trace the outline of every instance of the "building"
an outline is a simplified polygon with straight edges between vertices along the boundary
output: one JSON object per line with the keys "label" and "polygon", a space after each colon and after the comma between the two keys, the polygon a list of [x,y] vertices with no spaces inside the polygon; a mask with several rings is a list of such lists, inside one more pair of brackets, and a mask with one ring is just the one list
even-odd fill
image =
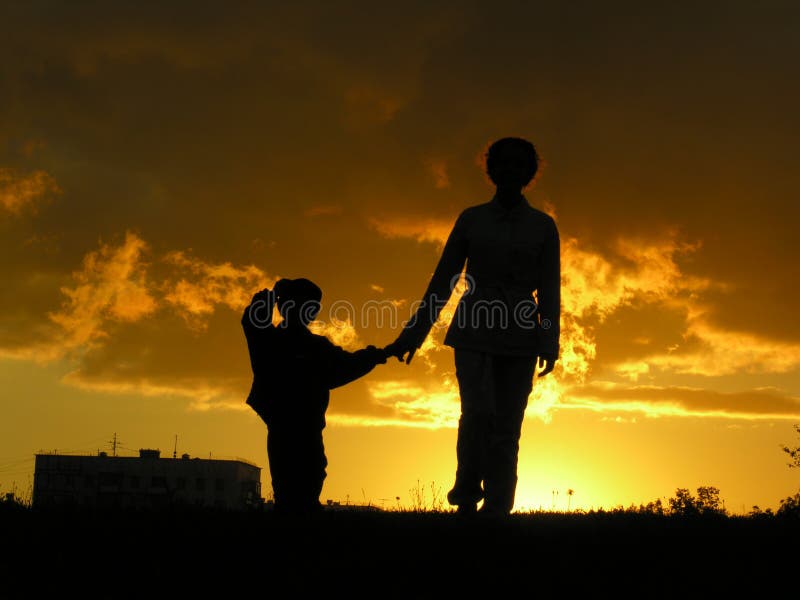
{"label": "building", "polygon": [[138,456],[109,456],[104,452],[93,455],[36,454],[33,495],[33,507],[71,506],[130,508],[150,508],[172,506],[188,506],[239,509],[261,506],[260,468],[243,460],[218,460],[191,458],[186,453],[180,458],[161,458],[159,450],[141,449]]}

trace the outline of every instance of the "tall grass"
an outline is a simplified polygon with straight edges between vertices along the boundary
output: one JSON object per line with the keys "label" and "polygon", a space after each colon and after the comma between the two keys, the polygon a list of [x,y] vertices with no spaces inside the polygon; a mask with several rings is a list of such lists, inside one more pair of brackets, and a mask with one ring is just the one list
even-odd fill
{"label": "tall grass", "polygon": [[29,482],[28,486],[23,489],[17,486],[16,482],[13,482],[10,490],[4,492],[0,487],[0,509],[19,508],[32,508],[32,483]]}
{"label": "tall grass", "polygon": [[445,495],[441,487],[437,485],[432,481],[427,485],[423,485],[418,479],[415,486],[409,490],[410,506],[403,506],[398,499],[398,505],[397,509],[401,512],[428,513],[440,513],[451,512],[452,510],[446,502]]}

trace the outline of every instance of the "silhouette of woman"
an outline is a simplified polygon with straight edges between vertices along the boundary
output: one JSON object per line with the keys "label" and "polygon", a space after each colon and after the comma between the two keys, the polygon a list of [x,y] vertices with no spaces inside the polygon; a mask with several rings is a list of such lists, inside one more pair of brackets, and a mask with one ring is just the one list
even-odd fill
{"label": "silhouette of woman", "polygon": [[458,216],[418,310],[394,342],[385,348],[387,353],[408,364],[436,321],[466,263],[467,290],[462,297],[443,342],[453,348],[461,405],[456,452],[458,465],[454,485],[447,500],[461,512],[473,513],[482,498],[481,512],[494,515],[507,515],[513,507],[517,480],[518,449],[522,423],[538,361],[540,378],[551,372],[558,357],[560,328],[560,239],[554,218],[531,206],[521,191],[534,179],[540,161],[534,145],[525,139],[510,137],[493,142],[486,153],[486,171],[497,191],[489,202],[467,208]]}

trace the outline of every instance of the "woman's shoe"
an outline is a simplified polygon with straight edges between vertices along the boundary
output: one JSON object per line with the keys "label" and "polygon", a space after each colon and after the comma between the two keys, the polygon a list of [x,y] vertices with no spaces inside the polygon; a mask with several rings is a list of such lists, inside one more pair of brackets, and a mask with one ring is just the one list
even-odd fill
{"label": "woman's shoe", "polygon": [[456,514],[463,516],[475,515],[478,511],[477,508],[477,504],[471,503],[467,503],[463,504],[459,504],[457,507]]}

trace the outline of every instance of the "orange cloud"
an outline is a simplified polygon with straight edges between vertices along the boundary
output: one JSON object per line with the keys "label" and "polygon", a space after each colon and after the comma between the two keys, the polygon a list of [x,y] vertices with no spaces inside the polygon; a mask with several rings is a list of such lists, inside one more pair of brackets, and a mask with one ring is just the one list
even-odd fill
{"label": "orange cloud", "polygon": [[12,215],[19,215],[26,209],[32,209],[52,195],[60,193],[60,189],[53,178],[44,171],[38,170],[28,174],[22,174],[13,169],[5,168],[0,168],[0,209]]}
{"label": "orange cloud", "polygon": [[605,381],[596,381],[585,385],[571,387],[564,408],[578,408],[596,411],[637,412],[649,417],[670,416],[691,416],[720,417],[736,419],[800,419],[800,398],[787,395],[778,390],[769,388],[732,392],[720,392],[708,389],[679,386],[651,386],[647,385],[631,386]]}
{"label": "orange cloud", "polygon": [[[425,387],[404,381],[382,381],[369,384],[368,388],[372,400],[382,406],[391,407],[397,415],[397,420],[432,429],[456,427],[460,414],[459,394],[457,384],[451,374],[444,377],[432,387]],[[379,422],[378,418],[370,417],[370,422]]]}
{"label": "orange cloud", "polygon": [[410,238],[422,243],[435,243],[442,249],[455,220],[405,217],[382,218],[384,219],[372,218],[369,221],[370,226],[383,236],[390,239]]}
{"label": "orange cloud", "polygon": [[72,273],[73,284],[59,288],[65,298],[58,310],[46,312],[46,322],[33,323],[37,331],[31,331],[31,343],[18,347],[0,349],[0,356],[48,362],[61,358],[73,350],[85,350],[110,341],[109,327],[113,323],[134,323],[154,315],[161,308],[172,307],[190,329],[203,331],[207,326],[206,319],[220,304],[238,312],[247,304],[255,291],[272,285],[275,280],[253,265],[237,267],[228,262],[216,264],[191,257],[184,251],[169,252],[157,262],[161,266],[167,265],[168,271],[153,275],[153,263],[145,259],[150,247],[136,232],[127,231],[122,242],[115,244],[107,241],[85,255],[80,268]]}
{"label": "orange cloud", "polygon": [[344,93],[345,104],[351,125],[380,124],[392,121],[404,103],[403,99],[376,86],[368,84],[359,84],[348,87]]}
{"label": "orange cloud", "polygon": [[[583,383],[590,374],[592,364],[596,356],[595,328],[621,307],[639,303],[653,303],[665,309],[674,308],[685,310],[686,305],[706,289],[725,287],[709,278],[688,276],[681,271],[678,261],[679,256],[696,252],[701,244],[678,241],[676,231],[669,231],[661,240],[643,240],[618,237],[613,246],[617,260],[613,262],[598,252],[583,249],[576,238],[562,236],[562,352],[555,378],[565,384]],[[630,378],[647,370],[644,366],[624,364],[619,367],[620,375]],[[562,393],[556,392],[561,399]]]}
{"label": "orange cloud", "polygon": [[316,334],[328,337],[333,343],[351,351],[357,350],[364,347],[363,343],[360,339],[356,330],[349,318],[348,319],[334,322],[327,322],[317,321],[313,322],[309,325],[309,329]]}
{"label": "orange cloud", "polygon": [[651,301],[670,304],[677,299],[680,303],[684,301],[680,294],[698,292],[720,284],[709,279],[688,276],[682,273],[677,261],[678,256],[695,252],[701,245],[677,241],[677,232],[667,232],[663,239],[654,241],[618,237],[614,245],[615,253],[629,262],[628,266],[616,265],[599,253],[582,249],[577,238],[562,237],[562,263],[563,307],[566,313],[581,317],[595,315],[603,319],[622,305],[636,300]]}
{"label": "orange cloud", "polygon": [[159,287],[164,293],[164,301],[175,308],[180,309],[179,314],[194,328],[203,330],[207,324],[196,317],[212,314],[218,305],[223,305],[235,310],[239,310],[246,306],[252,296],[257,290],[273,286],[277,278],[267,276],[261,269],[253,265],[237,267],[228,262],[218,263],[210,263],[191,256],[186,252],[178,250],[167,253],[163,258],[164,262],[176,268],[182,275],[170,275]]}
{"label": "orange cloud", "polygon": [[[590,380],[592,366],[597,354],[596,327],[622,307],[646,303],[685,314],[684,338],[695,341],[691,351],[679,353],[674,350],[612,365],[622,378],[634,381],[658,368],[677,372],[719,376],[741,372],[785,372],[800,366],[800,345],[771,341],[756,335],[715,329],[703,320],[702,294],[707,290],[729,290],[726,284],[707,277],[690,276],[683,272],[679,263],[680,257],[700,251],[702,243],[681,241],[677,230],[669,230],[659,240],[618,237],[612,245],[613,256],[608,257],[598,252],[583,248],[578,239],[562,234],[562,327],[561,352],[556,370],[545,378],[535,380],[527,414],[548,421],[554,409],[567,406],[574,408],[577,404],[569,394]],[[386,238],[409,238],[421,243],[434,243],[441,249],[453,224],[439,220],[398,219],[372,220],[371,225]],[[439,351],[445,349],[441,342],[460,295],[457,289],[430,335],[416,354],[432,373],[441,372]],[[673,410],[667,402],[660,401],[654,411],[665,414],[712,414],[716,411],[689,403],[683,408]],[[625,407],[638,406],[637,410],[646,410],[647,402],[643,397],[638,405],[630,398],[625,401]],[[648,348],[651,340],[633,335],[633,342],[639,348]],[[397,388],[395,400],[400,407],[405,402],[401,388]],[[382,388],[382,401],[387,402],[393,388]],[[721,404],[737,397],[719,396]],[[592,407],[611,409],[610,403]],[[556,214],[552,205],[549,212]],[[585,402],[579,406],[591,407]]]}
{"label": "orange cloud", "polygon": [[427,169],[433,178],[434,180],[434,185],[436,189],[447,189],[451,185],[448,173],[447,165],[446,161],[439,159],[429,159],[426,164]]}
{"label": "orange cloud", "polygon": [[343,208],[338,205],[315,205],[304,210],[303,214],[307,217],[329,216],[341,214],[343,212]]}
{"label": "orange cloud", "polygon": [[618,370],[644,374],[650,372],[651,367],[682,373],[710,376],[721,376],[739,373],[784,373],[800,367],[800,344],[791,343],[769,339],[763,336],[743,331],[722,330],[711,325],[704,318],[704,313],[699,306],[692,306],[689,314],[686,332],[682,336],[689,342],[693,342],[689,351],[669,352],[649,355],[637,361],[618,365]]}
{"label": "orange cloud", "polygon": [[[759,336],[715,330],[703,320],[702,293],[708,289],[725,289],[724,285],[707,278],[685,276],[678,262],[681,255],[697,251],[700,245],[678,242],[676,233],[668,233],[662,240],[617,239],[610,257],[585,249],[576,238],[562,236],[562,352],[555,372],[535,382],[526,414],[547,421],[558,408],[636,412],[652,415],[758,415],[760,406],[770,415],[792,414],[791,402],[780,405],[752,402],[743,410],[748,392],[738,395],[679,391],[677,387],[655,393],[648,386],[604,387],[591,380],[591,370],[597,354],[596,327],[621,307],[644,302],[668,309],[681,308],[686,315],[685,337],[696,340],[690,351],[680,354],[674,350],[612,365],[620,377],[634,382],[658,368],[679,372],[718,375],[738,372],[753,365],[771,365],[772,371],[783,372],[800,364],[800,348],[790,344],[776,344]],[[128,231],[121,245],[104,244],[84,257],[82,269],[74,273],[75,286],[61,288],[68,299],[60,310],[50,315],[52,322],[62,327],[57,346],[67,349],[108,341],[107,326],[113,322],[135,322],[153,314],[158,308],[172,307],[191,328],[204,330],[206,321],[220,304],[238,312],[257,289],[271,286],[275,279],[257,267],[207,262],[182,251],[167,252],[158,263],[168,269],[155,280],[144,257],[149,247],[137,234]],[[432,332],[414,358],[424,365],[433,383],[394,380],[367,383],[368,397],[378,411],[335,416],[343,423],[368,425],[401,423],[419,427],[455,427],[458,415],[458,387],[452,371],[450,350],[441,343],[464,287],[461,281]],[[152,379],[145,373],[88,379],[78,370],[64,381],[100,389],[190,397],[192,410],[241,408],[241,398],[228,381],[220,387],[195,375],[176,379]],[[442,245],[452,224],[437,220],[417,221],[405,220],[372,223],[383,235]],[[351,320],[312,323],[311,330],[352,351],[364,346]],[[650,339],[633,341],[639,350],[651,348]],[[732,346],[746,350],[731,353]]]}
{"label": "orange cloud", "polygon": [[146,277],[146,264],[141,257],[148,246],[137,234],[128,231],[122,245],[101,244],[99,250],[90,252],[84,257],[82,269],[73,273],[73,278],[76,282],[75,287],[63,286],[60,291],[68,297],[59,311],[48,313],[49,318],[62,328],[59,345],[66,349],[90,344],[108,336],[103,325],[108,321],[136,321],[156,311],[157,303],[151,292],[151,286]]}
{"label": "orange cloud", "polygon": [[63,375],[61,381],[76,388],[93,392],[123,394],[138,394],[148,397],[174,397],[189,401],[187,409],[204,412],[210,410],[229,410],[246,411],[251,409],[242,400],[247,396],[227,386],[214,386],[200,378],[194,378],[190,380],[178,380],[171,384],[145,377],[127,380],[116,378],[112,380],[98,380],[86,378],[79,369]]}
{"label": "orange cloud", "polygon": [[[236,267],[230,263],[211,263],[189,256],[186,252],[176,251],[165,254],[157,264],[168,269],[154,277],[155,266],[144,259],[150,247],[138,234],[128,231],[120,244],[103,243],[84,257],[81,269],[73,273],[74,285],[60,288],[67,297],[60,310],[48,314],[50,321],[59,328],[48,331],[47,360],[62,358],[72,350],[79,350],[77,367],[62,378],[63,382],[79,388],[101,392],[129,393],[187,399],[189,410],[234,409],[242,411],[247,382],[238,377],[219,376],[226,371],[221,366],[215,377],[207,365],[204,371],[176,361],[172,370],[154,357],[153,344],[163,343],[168,347],[183,330],[205,330],[207,316],[215,311],[217,305],[224,305],[237,311],[243,308],[256,290],[271,284],[272,280],[255,266]],[[149,339],[145,330],[132,329],[109,331],[112,323],[137,323],[165,308],[175,308],[179,321],[162,312],[164,340]],[[38,345],[29,349],[34,355],[41,350]],[[238,325],[238,317],[230,320]]]}

